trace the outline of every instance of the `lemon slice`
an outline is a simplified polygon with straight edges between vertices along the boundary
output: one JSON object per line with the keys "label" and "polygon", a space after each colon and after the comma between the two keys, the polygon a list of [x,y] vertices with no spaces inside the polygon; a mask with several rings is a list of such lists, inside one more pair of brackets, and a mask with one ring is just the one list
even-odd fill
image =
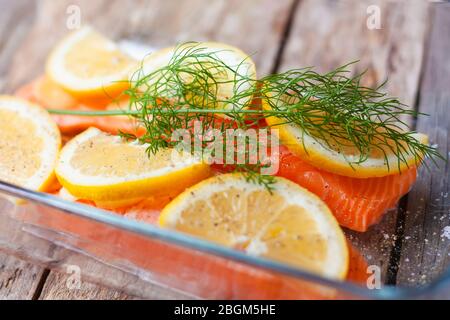
{"label": "lemon slice", "polygon": [[164,208],[159,219],[159,224],[163,227],[177,230],[227,246],[243,249],[249,254],[271,258],[333,279],[344,279],[347,273],[349,254],[344,234],[328,208],[318,197],[294,183],[282,178],[277,178],[272,194],[263,186],[246,180],[241,174],[226,174],[210,178],[186,190]]}
{"label": "lemon slice", "polygon": [[130,70],[135,67],[136,61],[119,50],[118,46],[113,42],[106,38],[89,27],[83,27],[69,35],[58,44],[51,53],[47,61],[46,72],[50,79],[78,98],[95,97],[103,97],[106,95],[114,96],[126,89],[129,85],[128,78]]}
{"label": "lemon slice", "polygon": [[[170,73],[163,72],[160,74],[154,72],[159,69],[164,68],[175,61],[179,64],[175,73],[184,84],[193,83],[194,75],[199,76],[196,80],[203,87],[207,80],[209,90],[214,94],[216,100],[226,100],[233,96],[237,96],[255,85],[256,75],[256,69],[255,64],[249,56],[238,48],[221,43],[211,42],[205,42],[199,43],[193,42],[183,44],[179,46],[162,49],[152,53],[145,58],[140,66],[131,76],[131,83],[140,83],[139,90],[144,91],[153,85],[157,84],[159,89],[163,88],[161,96],[169,99],[173,97],[173,93],[174,85],[170,83],[171,89],[164,87],[164,81],[170,77]],[[212,108],[200,93],[197,97],[192,97],[201,105],[206,105]],[[243,96],[238,101],[240,105],[245,105],[251,100],[252,96]],[[221,108],[230,109],[234,106],[225,102],[219,103],[216,106]],[[205,76],[208,72],[214,80]]]}
{"label": "lemon slice", "polygon": [[49,114],[39,106],[18,98],[7,96],[0,96],[0,180],[15,184],[27,188],[41,191],[45,191],[51,184],[54,180],[54,168],[56,164],[59,150],[61,145],[61,139],[59,131],[56,125]]}
{"label": "lemon slice", "polygon": [[[323,137],[319,138],[311,136],[295,124],[285,124],[286,120],[272,116],[266,118],[267,123],[275,129],[282,143],[287,146],[289,150],[310,164],[314,166],[330,172],[345,176],[357,178],[362,178],[381,177],[393,174],[397,174],[417,165],[417,159],[412,153],[406,152],[402,152],[406,162],[398,163],[398,158],[390,148],[386,146],[382,147],[384,152],[378,148],[372,148],[370,155],[365,161],[358,163],[360,153],[355,146],[350,146],[348,141],[342,141],[342,145],[334,149],[329,147]],[[422,144],[428,144],[428,136],[420,133],[415,133],[410,135]],[[262,100],[262,108],[266,110],[272,110],[270,105],[266,100]],[[392,144],[395,150],[395,141]]]}
{"label": "lemon slice", "polygon": [[209,176],[209,166],[189,154],[181,153],[172,149],[162,149],[155,154],[149,155],[146,150],[149,146],[125,141],[117,136],[107,134],[95,128],[89,128],[67,143],[61,151],[58,163],[55,171],[58,179],[64,188],[76,198],[94,201],[100,207],[115,207],[128,206],[149,196],[177,194],[186,188]]}

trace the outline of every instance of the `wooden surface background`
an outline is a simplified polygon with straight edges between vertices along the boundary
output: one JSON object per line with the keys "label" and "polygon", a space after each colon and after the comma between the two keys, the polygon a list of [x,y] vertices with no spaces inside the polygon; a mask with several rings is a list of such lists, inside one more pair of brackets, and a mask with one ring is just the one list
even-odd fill
{"label": "wooden surface background", "polygon": [[[390,77],[386,89],[390,95],[397,96],[412,108],[431,115],[410,122],[413,127],[430,135],[431,140],[448,160],[450,143],[448,128],[450,124],[450,4],[421,1],[373,1],[291,0],[184,0],[145,1],[97,0],[58,1],[48,0],[0,0],[0,92],[9,93],[43,72],[43,65],[49,51],[58,39],[68,32],[66,25],[68,6],[74,4],[80,7],[82,23],[92,25],[114,40],[129,39],[144,42],[153,47],[162,47],[189,40],[211,40],[225,42],[236,46],[253,55],[260,75],[293,67],[316,66],[318,70],[325,71],[354,60],[361,60],[352,71],[357,72],[367,69],[366,84],[375,85]],[[387,284],[418,285],[429,282],[450,265],[450,240],[445,232],[445,227],[450,225],[449,162],[420,171],[418,182],[409,195],[402,199],[397,208],[386,215],[382,222],[364,234],[348,232],[350,239],[361,247],[369,262],[381,267],[383,282]],[[137,297],[122,292],[124,288],[109,288],[83,281],[80,289],[70,290],[66,287],[67,275],[48,269],[0,252],[0,299],[46,299],[65,298],[88,299],[133,299]],[[145,294],[140,291],[138,298],[182,298],[186,296],[156,287],[148,288]],[[380,7],[381,29],[370,30],[367,26],[369,4]],[[107,267],[93,261],[89,261],[91,273],[104,273]],[[65,252],[75,261],[89,260],[83,256]]]}

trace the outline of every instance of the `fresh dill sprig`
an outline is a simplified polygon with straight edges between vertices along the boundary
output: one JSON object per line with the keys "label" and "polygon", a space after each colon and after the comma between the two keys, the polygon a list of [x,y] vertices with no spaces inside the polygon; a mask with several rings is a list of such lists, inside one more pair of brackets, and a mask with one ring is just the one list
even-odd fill
{"label": "fresh dill sprig", "polygon": [[[192,130],[194,120],[200,120],[202,133],[212,128],[220,129],[223,134],[227,129],[248,128],[269,116],[281,117],[284,123],[296,126],[323,146],[344,154],[347,148],[357,149],[355,157],[345,157],[349,165],[357,165],[367,160],[374,151],[382,152],[389,169],[388,153],[396,156],[398,170],[403,162],[407,164],[406,155],[412,155],[418,165],[425,156],[433,159],[442,157],[436,149],[418,141],[403,119],[404,115],[416,117],[421,114],[410,110],[396,98],[388,97],[382,90],[383,84],[375,88],[368,88],[361,84],[362,73],[350,78],[347,64],[325,74],[319,74],[311,68],[296,69],[256,79],[256,75],[249,73],[250,63],[247,58],[235,65],[229,65],[220,58],[223,50],[211,51],[197,43],[186,43],[177,47],[167,64],[154,70],[147,71],[144,62],[131,78],[131,88],[124,93],[130,97],[128,110],[83,111],[51,110],[52,113],[64,114],[113,116],[118,115],[128,115],[137,119],[146,130],[144,135],[137,137],[127,134],[126,138],[134,138],[149,145],[148,149],[149,157],[161,148],[172,147],[178,142],[170,140],[172,132],[178,129]],[[269,188],[274,181],[273,177],[260,175],[259,171],[264,165],[235,164],[235,171],[245,172],[249,180],[255,181]],[[264,110],[252,101],[263,99],[270,105],[271,110]]]}
{"label": "fresh dill sprig", "polygon": [[[130,98],[130,106],[128,113],[139,120],[146,129],[146,133],[142,137],[135,137],[143,143],[148,144],[148,154],[153,154],[163,147],[174,147],[179,143],[170,139],[172,132],[178,129],[193,131],[193,126],[196,121],[201,124],[200,136],[205,136],[210,129],[218,129],[224,134],[227,129],[245,128],[249,125],[245,115],[256,113],[248,108],[251,104],[257,84],[256,75],[249,72],[252,64],[245,59],[234,65],[227,64],[220,57],[223,50],[211,51],[197,43],[187,43],[177,47],[167,65],[147,73],[144,64],[132,77],[131,87],[126,93]],[[269,188],[269,184],[273,179],[257,174],[264,165],[260,164],[235,164],[234,171],[245,172],[251,181],[257,181]],[[217,117],[218,113],[225,117],[220,122]],[[202,141],[203,148],[208,141]]]}
{"label": "fresh dill sprig", "polygon": [[415,136],[416,132],[409,130],[409,126],[404,120],[405,116],[416,117],[423,114],[409,109],[396,98],[389,97],[381,91],[386,82],[375,88],[371,88],[361,85],[361,78],[365,73],[350,77],[348,68],[353,62],[325,74],[319,74],[311,68],[296,69],[278,74],[270,75],[262,79],[263,87],[261,94],[273,110],[280,112],[278,117],[284,119],[284,123],[292,124],[301,128],[302,132],[314,138],[318,143],[327,148],[332,149],[345,156],[345,148],[356,148],[357,152],[353,157],[346,157],[346,160],[351,166],[365,162],[375,150],[384,156],[386,166],[390,169],[391,164],[388,158],[388,154],[395,154],[399,171],[402,163],[408,164],[406,156],[410,155],[414,157],[417,166],[425,156],[433,160],[442,157],[436,149],[426,144],[421,143]]}

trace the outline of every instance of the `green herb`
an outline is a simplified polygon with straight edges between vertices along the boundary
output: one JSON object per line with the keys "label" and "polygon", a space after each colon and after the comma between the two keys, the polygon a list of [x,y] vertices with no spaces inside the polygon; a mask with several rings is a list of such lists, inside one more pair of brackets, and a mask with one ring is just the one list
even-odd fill
{"label": "green herb", "polygon": [[[69,114],[85,116],[105,116],[128,115],[137,119],[147,131],[142,137],[126,136],[149,144],[148,151],[150,156],[162,148],[174,146],[177,142],[170,141],[171,133],[177,129],[192,129],[193,120],[201,120],[203,132],[218,127],[223,132],[230,128],[248,128],[269,115],[284,119],[284,123],[298,126],[304,134],[310,135],[319,143],[344,154],[343,149],[353,146],[358,151],[356,159],[346,158],[350,165],[364,163],[375,149],[383,152],[388,169],[387,152],[391,152],[396,156],[398,169],[403,162],[407,164],[406,155],[413,155],[418,165],[423,157],[442,158],[436,149],[418,141],[403,120],[405,116],[418,116],[419,114],[406,108],[398,99],[389,97],[382,91],[383,84],[376,88],[369,88],[361,85],[362,74],[349,78],[348,64],[325,74],[319,74],[311,68],[296,69],[255,80],[255,75],[247,74],[251,64],[246,58],[235,66],[228,65],[219,58],[220,51],[211,52],[198,43],[186,43],[177,47],[170,61],[159,69],[146,72],[144,64],[131,78],[131,88],[125,92],[130,98],[129,108],[125,110],[89,111],[49,110],[55,114]],[[235,170],[247,173],[249,179],[270,187],[274,178],[257,174],[263,164],[251,165],[235,165]],[[257,109],[251,102],[256,98],[266,99],[272,110]],[[217,115],[233,121],[223,120],[217,123]]]}
{"label": "green herb", "polygon": [[364,73],[349,78],[347,68],[352,62],[323,75],[316,72],[311,68],[295,69],[279,74],[271,75],[263,79],[264,85],[263,95],[273,111],[281,112],[277,116],[284,119],[286,123],[297,125],[306,134],[315,138],[317,142],[327,148],[333,149],[345,156],[343,149],[350,147],[357,149],[357,158],[345,158],[350,165],[360,164],[367,160],[373,151],[377,150],[384,155],[386,165],[389,170],[388,151],[396,156],[399,171],[402,163],[407,164],[406,154],[414,156],[417,166],[425,156],[433,159],[442,157],[436,149],[417,140],[413,135],[417,132],[411,131],[404,120],[405,116],[425,115],[409,109],[396,98],[389,97],[381,91],[385,83],[375,88],[371,88],[361,85],[361,78]]}

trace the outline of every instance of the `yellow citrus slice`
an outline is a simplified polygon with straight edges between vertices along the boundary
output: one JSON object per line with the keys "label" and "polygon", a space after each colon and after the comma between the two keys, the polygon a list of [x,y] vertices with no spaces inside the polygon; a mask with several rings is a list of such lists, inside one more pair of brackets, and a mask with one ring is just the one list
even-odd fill
{"label": "yellow citrus slice", "polygon": [[209,166],[191,155],[186,153],[181,153],[172,149],[162,149],[153,155],[147,153],[148,145],[126,141],[117,136],[110,135],[95,128],[90,128],[68,142],[61,151],[58,163],[55,170],[58,179],[64,188],[74,197],[93,201],[99,206],[109,208],[127,206],[150,196],[159,195],[175,195],[190,186],[209,176],[210,172]]}
{"label": "yellow citrus slice", "polygon": [[[154,74],[156,70],[163,68],[176,61],[178,65],[175,72],[181,81],[185,84],[189,84],[193,81],[203,88],[206,84],[211,93],[215,96],[215,100],[226,100],[233,96],[237,96],[241,93],[251,88],[255,85],[254,80],[256,80],[256,69],[255,64],[248,54],[235,47],[221,43],[211,42],[203,42],[199,43],[193,42],[174,47],[165,48],[152,53],[145,58],[136,71],[131,75],[131,83],[140,83],[139,87],[143,92],[158,82],[159,89],[167,89],[166,92],[159,91],[163,94],[159,97],[172,98],[174,93],[169,89],[160,84],[165,81],[170,73],[163,75],[158,73]],[[203,92],[196,96],[192,97],[200,103],[209,107],[232,108],[231,104],[224,102],[219,102],[215,105],[208,105],[208,101],[202,96]],[[239,99],[239,103],[243,105],[247,104],[253,98],[250,96],[244,96]],[[170,85],[172,89],[175,87],[172,82]],[[197,92],[204,89],[196,88]],[[194,75],[198,77],[195,80]],[[210,74],[209,78],[206,74]]]}
{"label": "yellow citrus slice", "polygon": [[[330,172],[349,177],[360,178],[381,177],[402,172],[417,165],[417,160],[413,153],[407,152],[401,152],[406,161],[399,164],[397,155],[387,146],[373,147],[368,158],[364,162],[357,163],[360,156],[358,149],[347,141],[342,141],[341,145],[335,148],[329,147],[325,140],[327,137],[315,137],[307,133],[298,126],[294,124],[287,124],[285,119],[272,116],[266,118],[267,123],[275,129],[280,139],[281,143],[287,146],[289,150],[310,164],[314,166]],[[414,133],[411,136],[421,143],[428,144],[428,136],[420,133]],[[271,107],[267,100],[263,100],[262,105],[264,110],[271,110]],[[395,141],[391,141],[391,146],[396,150]]]}
{"label": "yellow citrus slice", "polygon": [[136,61],[122,52],[116,44],[95,31],[89,27],[83,27],[69,35],[58,44],[51,53],[47,61],[46,72],[50,79],[78,98],[95,97],[103,97],[106,95],[114,96],[129,87],[128,77],[130,70],[135,67]]}
{"label": "yellow citrus slice", "polygon": [[186,190],[165,207],[160,215],[159,222],[161,226],[183,232],[227,246],[243,249],[249,254],[271,258],[333,279],[344,279],[347,273],[349,254],[344,234],[328,208],[318,197],[294,183],[282,178],[277,178],[272,194],[263,185],[248,181],[242,174],[226,174],[210,178]]}
{"label": "yellow citrus slice", "polygon": [[12,183],[27,188],[41,191],[45,191],[54,181],[54,168],[56,164],[59,150],[61,145],[61,139],[59,130],[49,114],[44,109],[37,105],[21,99],[9,96],[0,96],[0,180]]}

